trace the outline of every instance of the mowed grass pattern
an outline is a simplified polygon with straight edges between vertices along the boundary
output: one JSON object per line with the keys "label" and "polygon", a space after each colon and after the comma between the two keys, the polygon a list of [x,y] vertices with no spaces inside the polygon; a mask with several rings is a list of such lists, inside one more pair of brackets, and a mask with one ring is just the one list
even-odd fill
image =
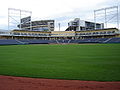
{"label": "mowed grass pattern", "polygon": [[120,81],[120,44],[96,44],[92,45],[89,44],[85,45],[18,45],[4,46],[0,46],[0,75],[9,75],[16,76],[33,77],[57,79],[66,79],[85,80],[105,81]]}

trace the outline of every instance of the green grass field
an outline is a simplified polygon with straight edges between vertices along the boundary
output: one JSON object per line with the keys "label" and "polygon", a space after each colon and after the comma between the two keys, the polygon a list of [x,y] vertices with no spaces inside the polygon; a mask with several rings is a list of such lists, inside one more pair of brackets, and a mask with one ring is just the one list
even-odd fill
{"label": "green grass field", "polygon": [[66,79],[85,80],[105,81],[120,81],[120,44],[96,44],[92,45],[88,44],[89,45],[16,45],[4,46],[0,46],[0,75],[9,75],[16,76],[35,77],[43,78],[60,79]]}

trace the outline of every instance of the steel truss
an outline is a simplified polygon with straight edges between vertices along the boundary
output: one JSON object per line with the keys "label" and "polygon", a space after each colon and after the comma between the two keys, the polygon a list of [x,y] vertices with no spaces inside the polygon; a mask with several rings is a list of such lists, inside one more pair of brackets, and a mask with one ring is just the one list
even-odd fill
{"label": "steel truss", "polygon": [[[22,21],[21,23],[22,18],[30,17],[30,22],[29,20],[30,24],[30,28],[32,29],[31,25],[32,26],[31,20],[32,12],[30,11],[23,10],[12,8],[8,8],[8,30],[19,29],[21,30],[22,28],[21,29]],[[20,25],[20,27],[17,26]]]}
{"label": "steel truss", "polygon": [[[114,7],[109,7],[96,10],[94,10],[94,22],[97,23],[95,22],[104,23],[104,28],[118,28],[119,30],[119,17],[120,19],[119,14],[119,7],[117,6],[112,6]],[[95,25],[95,30],[96,28],[96,23]]]}

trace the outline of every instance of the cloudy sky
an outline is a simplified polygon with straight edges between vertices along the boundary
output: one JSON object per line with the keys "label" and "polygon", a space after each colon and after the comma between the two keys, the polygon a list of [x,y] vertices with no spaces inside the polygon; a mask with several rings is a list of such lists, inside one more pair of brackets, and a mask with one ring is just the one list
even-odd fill
{"label": "cloudy sky", "polygon": [[75,18],[79,18],[83,20],[88,20],[93,21],[94,17],[93,15],[94,15],[93,11],[97,9],[108,7],[119,5],[118,6],[120,5],[120,0],[2,0],[0,4],[0,29],[8,29],[8,8],[14,8],[23,10],[27,10],[32,11],[32,19],[35,20],[54,19],[55,21],[55,30],[58,30],[58,23],[62,24],[61,25],[61,31],[65,30],[67,27],[67,23]]}

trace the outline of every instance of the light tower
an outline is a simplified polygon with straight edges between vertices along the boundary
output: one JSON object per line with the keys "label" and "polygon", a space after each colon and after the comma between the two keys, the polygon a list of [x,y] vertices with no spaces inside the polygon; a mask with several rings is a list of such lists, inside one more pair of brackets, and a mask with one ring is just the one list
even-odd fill
{"label": "light tower", "polygon": [[[22,23],[29,22],[30,22],[30,26],[32,30],[32,28],[31,26],[32,26],[31,20],[32,12],[30,11],[23,10],[12,8],[8,8],[8,30],[17,29],[22,29],[21,28]],[[18,28],[17,25],[20,25],[20,27]]]}
{"label": "light tower", "polygon": [[[104,23],[104,27],[107,28],[114,28],[112,27],[120,29],[119,28],[119,7],[118,6],[115,6],[111,7],[103,8],[96,10],[94,10],[94,22],[97,23],[95,22]],[[95,30],[96,28],[96,23],[95,25]]]}

